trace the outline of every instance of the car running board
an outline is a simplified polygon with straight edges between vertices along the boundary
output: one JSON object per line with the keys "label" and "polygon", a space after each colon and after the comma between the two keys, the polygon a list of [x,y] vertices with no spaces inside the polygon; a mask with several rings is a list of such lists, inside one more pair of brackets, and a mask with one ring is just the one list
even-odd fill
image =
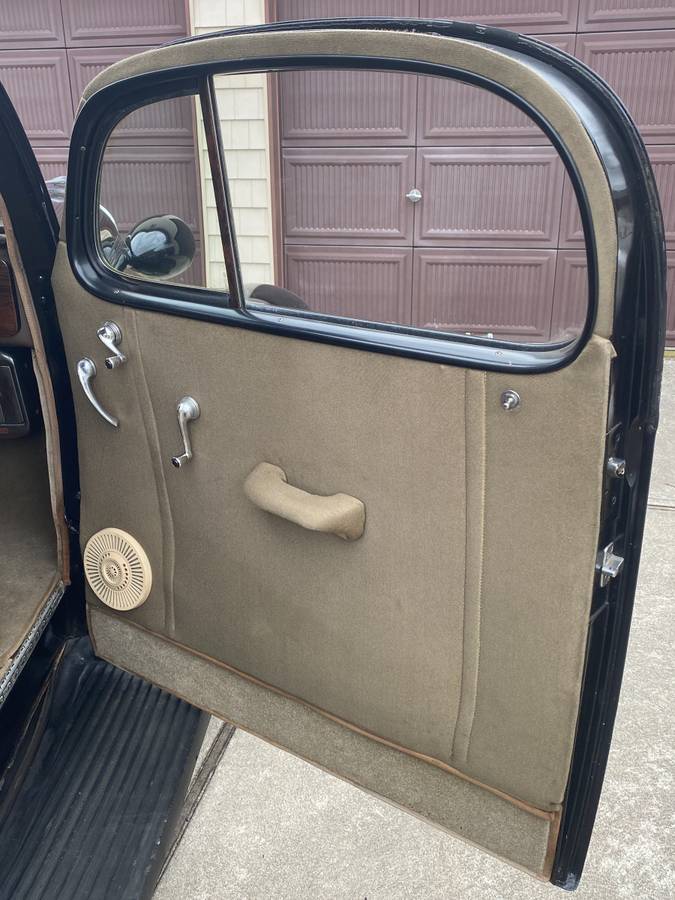
{"label": "car running board", "polygon": [[49,898],[131,900],[151,897],[178,822],[209,716],[144,680],[95,657],[88,637],[67,641],[34,708],[13,759],[0,780],[0,900],[45,900]]}

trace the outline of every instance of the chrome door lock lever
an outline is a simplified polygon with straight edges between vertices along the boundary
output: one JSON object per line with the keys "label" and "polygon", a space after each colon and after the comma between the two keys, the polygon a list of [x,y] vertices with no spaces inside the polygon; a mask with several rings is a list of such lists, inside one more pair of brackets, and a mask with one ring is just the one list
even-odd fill
{"label": "chrome door lock lever", "polygon": [[117,324],[111,321],[106,321],[97,331],[97,336],[106,348],[113,354],[105,359],[105,365],[107,369],[112,369],[117,368],[122,365],[127,361],[127,357],[119,348],[122,338],[121,330]]}
{"label": "chrome door lock lever", "polygon": [[199,418],[200,414],[200,409],[196,400],[189,396],[185,396],[178,402],[177,409],[178,423],[184,449],[182,454],[171,457],[171,462],[174,467],[180,468],[186,463],[191,460],[193,456],[188,428],[188,423]]}

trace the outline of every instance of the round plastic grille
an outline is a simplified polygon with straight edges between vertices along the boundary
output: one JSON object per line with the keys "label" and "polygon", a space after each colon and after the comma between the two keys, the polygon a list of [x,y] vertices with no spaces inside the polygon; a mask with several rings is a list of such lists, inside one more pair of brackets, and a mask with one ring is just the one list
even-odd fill
{"label": "round plastic grille", "polygon": [[141,545],[129,534],[117,528],[106,528],[94,534],[87,543],[84,552],[84,567],[87,580],[94,593],[104,603],[115,610],[129,610],[139,606],[147,599],[152,585],[152,573],[149,560]]}

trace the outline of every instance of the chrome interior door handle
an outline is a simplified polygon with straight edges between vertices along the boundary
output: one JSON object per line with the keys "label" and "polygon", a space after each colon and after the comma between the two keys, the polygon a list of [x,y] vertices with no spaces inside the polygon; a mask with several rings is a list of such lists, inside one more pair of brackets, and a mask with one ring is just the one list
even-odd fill
{"label": "chrome interior door handle", "polygon": [[86,396],[98,414],[114,427],[118,427],[119,423],[118,419],[106,411],[101,405],[94,394],[91,383],[94,379],[96,375],[96,364],[89,358],[86,357],[79,360],[76,368],[79,381]]}
{"label": "chrome interior door handle", "polygon": [[189,396],[181,398],[177,406],[178,423],[181,436],[183,443],[183,453],[172,457],[171,460],[172,465],[179,468],[192,459],[193,456],[188,428],[188,423],[199,418],[200,414],[200,409],[196,400]]}

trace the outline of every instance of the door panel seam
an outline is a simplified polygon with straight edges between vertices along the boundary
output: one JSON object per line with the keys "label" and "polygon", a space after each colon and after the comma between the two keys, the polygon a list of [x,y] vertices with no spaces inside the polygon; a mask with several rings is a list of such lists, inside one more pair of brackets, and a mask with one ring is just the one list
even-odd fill
{"label": "door panel seam", "polygon": [[467,762],[476,708],[481,644],[480,638],[485,532],[486,450],[486,390],[487,376],[485,372],[466,371],[465,376],[465,526],[465,567],[462,669],[459,707],[453,744],[452,759],[461,765]]}
{"label": "door panel seam", "polygon": [[[136,311],[131,309],[133,325],[132,329],[136,350],[139,378],[135,379],[136,389],[150,455],[161,519],[159,524],[162,538],[162,581],[164,604],[164,626],[170,635],[175,635],[174,575],[175,571],[175,538],[173,518],[168,491],[161,460],[161,447],[158,429],[143,360]],[[141,398],[141,387],[145,396]]]}

